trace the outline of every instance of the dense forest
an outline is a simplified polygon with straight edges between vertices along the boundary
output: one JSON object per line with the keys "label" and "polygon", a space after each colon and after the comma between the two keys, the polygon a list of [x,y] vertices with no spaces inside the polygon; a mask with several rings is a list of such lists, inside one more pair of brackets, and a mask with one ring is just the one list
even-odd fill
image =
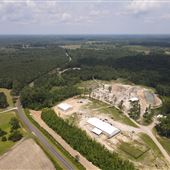
{"label": "dense forest", "polygon": [[12,89],[14,95],[18,95],[18,94],[23,87],[41,75],[42,75],[55,68],[59,67],[68,61],[68,59],[65,55],[65,51],[61,48],[56,47],[54,48],[23,48],[21,45],[16,47],[13,45],[12,47],[8,48],[1,48],[0,51],[0,87],[9,88],[7,89]]}
{"label": "dense forest", "polygon": [[55,131],[69,144],[76,150],[80,152],[83,155],[91,162],[95,165],[104,170],[114,170],[112,169],[121,170],[131,170],[135,169],[133,165],[133,164],[128,161],[122,160],[116,153],[112,153],[108,151],[105,147],[101,145],[87,136],[86,132],[85,132],[78,128],[72,125],[70,125],[62,119],[55,114],[53,110],[48,109],[44,109],[42,113],[42,118],[47,124],[50,127]]}

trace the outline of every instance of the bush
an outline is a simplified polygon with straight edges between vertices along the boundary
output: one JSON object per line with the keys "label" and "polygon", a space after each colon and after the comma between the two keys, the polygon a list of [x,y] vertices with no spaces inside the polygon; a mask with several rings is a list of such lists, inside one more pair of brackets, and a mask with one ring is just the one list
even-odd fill
{"label": "bush", "polygon": [[23,135],[20,133],[21,132],[16,130],[14,131],[9,135],[8,140],[10,140],[14,142],[19,141],[21,138],[22,140]]}
{"label": "bush", "polygon": [[2,141],[4,142],[7,141],[7,140],[6,136],[3,136],[1,140]]}
{"label": "bush", "polygon": [[0,137],[1,137],[7,134],[7,132],[3,131],[0,127]]}

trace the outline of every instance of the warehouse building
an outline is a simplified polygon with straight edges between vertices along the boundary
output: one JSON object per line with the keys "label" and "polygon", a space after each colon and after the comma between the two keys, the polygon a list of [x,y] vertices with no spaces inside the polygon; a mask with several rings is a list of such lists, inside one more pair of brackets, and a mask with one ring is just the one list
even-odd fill
{"label": "warehouse building", "polygon": [[72,106],[66,103],[60,103],[57,107],[61,110],[65,112],[73,108],[72,107]]}
{"label": "warehouse building", "polygon": [[106,135],[110,138],[114,136],[119,133],[120,133],[120,130],[117,128],[108,123],[101,120],[97,118],[93,117],[94,118],[89,118],[87,121],[87,123],[93,126],[94,127],[91,131],[96,134],[99,135],[102,133]]}

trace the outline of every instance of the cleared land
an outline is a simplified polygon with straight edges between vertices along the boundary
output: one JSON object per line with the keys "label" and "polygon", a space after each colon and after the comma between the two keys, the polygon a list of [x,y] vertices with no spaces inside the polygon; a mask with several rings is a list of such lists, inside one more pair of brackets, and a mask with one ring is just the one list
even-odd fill
{"label": "cleared land", "polygon": [[34,141],[33,139],[28,139],[23,141],[17,145],[9,152],[0,158],[0,169],[27,169],[46,170],[55,170],[54,166],[53,165],[49,159],[47,158],[45,154],[41,149]]}
{"label": "cleared land", "polygon": [[149,90],[143,87],[134,85],[126,85],[119,83],[113,83],[109,84],[101,84],[99,88],[94,89],[91,94],[92,97],[98,100],[105,102],[107,102],[114,106],[119,107],[120,103],[122,103],[122,110],[126,112],[127,112],[130,110],[131,106],[131,100],[135,99],[134,98],[138,100],[140,105],[141,114],[143,114],[148,107],[155,108],[160,107],[162,103],[162,102],[154,92],[152,92],[149,88]]}
{"label": "cleared land", "polygon": [[[70,123],[75,125],[81,128],[86,131],[89,136],[104,145],[108,150],[112,151],[116,151],[121,156],[126,159],[133,161],[137,168],[146,170],[151,169],[168,169],[167,164],[162,154],[159,149],[155,144],[150,137],[145,134],[140,134],[145,131],[139,127],[135,124],[125,115],[122,112],[106,103],[83,96],[85,97],[76,97],[68,99],[62,102],[69,104],[73,107],[67,111],[61,111],[56,105],[54,108],[55,112],[61,117],[66,120]],[[101,135],[97,135],[91,132],[92,128],[91,125],[87,124],[87,120],[91,117],[96,117],[111,124],[121,130],[121,133],[113,137],[108,139],[106,135],[102,134]]]}

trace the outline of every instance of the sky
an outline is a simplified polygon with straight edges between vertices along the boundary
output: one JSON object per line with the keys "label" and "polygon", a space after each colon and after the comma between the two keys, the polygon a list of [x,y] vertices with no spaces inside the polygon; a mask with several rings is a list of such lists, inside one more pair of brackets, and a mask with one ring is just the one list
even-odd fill
{"label": "sky", "polygon": [[170,34],[170,0],[0,0],[0,34]]}

